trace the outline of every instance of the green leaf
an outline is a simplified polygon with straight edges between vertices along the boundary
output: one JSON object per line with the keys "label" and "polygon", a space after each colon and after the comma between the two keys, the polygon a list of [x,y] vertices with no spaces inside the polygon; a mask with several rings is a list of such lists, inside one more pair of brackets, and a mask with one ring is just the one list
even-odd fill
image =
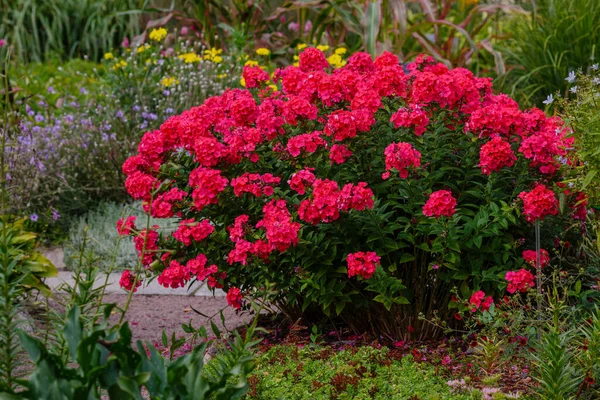
{"label": "green leaf", "polygon": [[381,0],[375,0],[367,4],[367,8],[365,16],[365,40],[366,48],[367,52],[374,56],[376,55],[376,44],[381,24]]}
{"label": "green leaf", "polygon": [[599,171],[595,169],[588,172],[588,173],[582,183],[582,189],[584,189],[587,187],[598,172]]}
{"label": "green leaf", "polygon": [[212,320],[211,323],[211,328],[213,332],[218,339],[221,339],[221,335],[220,331],[217,326]]}

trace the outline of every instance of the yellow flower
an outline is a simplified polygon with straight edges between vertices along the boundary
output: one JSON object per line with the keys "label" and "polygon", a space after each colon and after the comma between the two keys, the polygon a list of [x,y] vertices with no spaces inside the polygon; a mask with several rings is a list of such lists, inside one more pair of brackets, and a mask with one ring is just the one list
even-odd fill
{"label": "yellow flower", "polygon": [[215,63],[220,63],[224,60],[223,59],[221,56],[217,56],[212,59],[212,61]]}
{"label": "yellow flower", "polygon": [[309,45],[302,43],[301,43],[297,45],[296,49],[299,51],[307,47]]}
{"label": "yellow flower", "polygon": [[138,47],[136,51],[138,52],[136,53],[141,53],[145,51],[146,49],[150,48],[150,45],[149,44],[145,44],[143,45]]}
{"label": "yellow flower", "polygon": [[265,48],[259,48],[257,49],[256,50],[256,54],[260,56],[269,56],[271,52],[270,51],[269,49]]}
{"label": "yellow flower", "polygon": [[121,61],[117,61],[115,65],[111,68],[114,70],[120,69],[121,68],[125,68],[123,67],[127,66],[127,62],[124,60],[119,60]]}
{"label": "yellow flower", "polygon": [[271,84],[267,86],[272,89],[273,92],[278,91],[278,87],[276,86],[277,85]]}
{"label": "yellow flower", "polygon": [[161,79],[160,82],[164,87],[169,87],[174,85],[179,84],[179,82],[176,78],[172,77],[165,77]]}
{"label": "yellow flower", "polygon": [[246,82],[244,78],[243,77],[240,79],[240,83],[242,87],[246,87]]}
{"label": "yellow flower", "polygon": [[299,56],[298,55],[294,55],[293,58],[294,61],[299,61]]}
{"label": "yellow flower", "polygon": [[248,66],[252,67],[257,66],[260,64],[256,61],[252,60],[249,60],[244,63],[244,66]]}
{"label": "yellow flower", "polygon": [[224,73],[222,74],[217,75],[217,78],[220,79],[226,78],[229,75],[225,73]]}
{"label": "yellow flower", "polygon": [[215,63],[219,63],[223,61],[223,59],[220,55],[223,51],[222,49],[218,49],[214,47],[210,49],[204,50],[204,54],[203,58],[206,60],[211,61]]}
{"label": "yellow flower", "polygon": [[192,52],[188,52],[190,53],[185,53],[178,56],[178,58],[183,60],[186,63],[192,63],[196,62],[201,61],[201,58],[196,54]]}
{"label": "yellow flower", "polygon": [[327,45],[319,45],[318,44],[317,49],[322,51],[323,52],[328,51],[330,47]]}
{"label": "yellow flower", "polygon": [[327,58],[327,60],[331,66],[335,68],[339,68],[343,67],[346,63],[339,54],[333,54]]}
{"label": "yellow flower", "polygon": [[296,67],[299,67],[300,63],[299,65],[299,62],[294,62],[292,65]]}
{"label": "yellow flower", "polygon": [[334,52],[336,53],[334,54],[342,55],[346,54],[347,50],[345,47],[338,47],[340,48],[336,48]]}
{"label": "yellow flower", "polygon": [[108,52],[104,54],[104,59],[106,60],[110,60],[114,58],[114,55],[110,52]]}
{"label": "yellow flower", "polygon": [[149,39],[154,40],[158,42],[162,41],[167,35],[167,31],[166,29],[161,27],[162,28],[154,29],[152,30],[149,35]]}

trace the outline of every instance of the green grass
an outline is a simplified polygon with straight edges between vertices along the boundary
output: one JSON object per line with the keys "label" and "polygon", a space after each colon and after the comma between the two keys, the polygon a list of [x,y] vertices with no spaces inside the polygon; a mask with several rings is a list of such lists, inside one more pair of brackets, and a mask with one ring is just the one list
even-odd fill
{"label": "green grass", "polygon": [[451,392],[446,379],[436,374],[433,366],[415,363],[410,355],[401,359],[395,359],[387,348],[378,349],[370,347],[353,348],[341,351],[329,348],[307,348],[299,349],[294,346],[276,346],[258,357],[255,372],[250,376],[251,388],[247,399],[276,400],[282,399],[289,400],[309,399],[313,400],[346,399],[404,399],[417,398],[423,400],[447,399],[451,400],[474,399],[481,395],[479,391],[457,394]]}

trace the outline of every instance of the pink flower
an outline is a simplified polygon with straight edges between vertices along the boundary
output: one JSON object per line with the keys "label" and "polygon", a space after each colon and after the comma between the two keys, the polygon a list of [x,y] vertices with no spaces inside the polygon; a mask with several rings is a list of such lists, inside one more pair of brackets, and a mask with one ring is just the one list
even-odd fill
{"label": "pink flower", "polygon": [[[536,268],[537,256],[536,251],[532,250],[526,250],[521,254],[526,262],[533,267]],[[550,263],[550,256],[548,252],[544,249],[540,249],[540,257],[541,267],[543,268]]]}
{"label": "pink flower", "polygon": [[124,222],[123,218],[122,218],[118,220],[116,225],[117,227],[117,231],[120,236],[125,236],[130,234],[132,230],[136,229],[135,224],[136,218],[138,217],[134,216],[128,216]]}
{"label": "pink flower", "polygon": [[444,216],[451,217],[455,213],[456,199],[452,195],[450,191],[444,190],[438,190],[440,191],[433,192],[425,204],[423,208],[423,214],[427,216],[438,218]]}
{"label": "pink flower", "polygon": [[138,287],[142,284],[141,280],[137,281],[135,286],[134,288],[135,276],[131,274],[130,270],[125,270],[122,274],[119,283],[121,287],[130,292],[133,288],[133,292],[136,292]]}
{"label": "pink flower", "polygon": [[378,265],[380,265],[380,257],[374,252],[357,252],[355,253],[348,254],[347,258],[348,270],[348,277],[359,275],[364,279],[369,279],[374,273]]}
{"label": "pink flower", "polygon": [[509,143],[503,140],[499,136],[495,136],[487,143],[482,146],[480,152],[480,166],[484,175],[489,175],[493,172],[498,171],[504,167],[511,167],[517,159],[513,152]]}
{"label": "pink flower", "polygon": [[426,113],[419,106],[415,105],[411,105],[409,109],[405,108],[400,108],[397,112],[393,114],[390,120],[394,124],[395,128],[404,127],[413,127],[415,128],[414,132],[416,136],[421,136],[425,131],[429,123],[429,119]]}
{"label": "pink flower", "polygon": [[492,296],[486,296],[483,291],[479,290],[479,291],[473,293],[468,303],[472,306],[471,312],[476,312],[481,306],[482,311],[488,311],[490,307],[494,302]]}
{"label": "pink flower", "polygon": [[[408,178],[409,168],[418,168],[421,164],[421,153],[414,149],[411,144],[403,142],[398,143],[393,143],[386,147],[384,152],[386,169],[388,172],[394,168],[398,171],[401,178],[403,179]],[[390,176],[388,174],[382,179],[386,179]]]}
{"label": "pink flower", "polygon": [[239,288],[231,287],[228,291],[226,296],[227,304],[236,309],[240,309],[242,305],[242,300],[243,298],[241,292]]}
{"label": "pink flower", "polygon": [[344,145],[334,144],[330,150],[330,156],[329,156],[331,164],[341,164],[345,162],[348,157],[352,156],[353,153]]}
{"label": "pink flower", "polygon": [[518,197],[523,200],[524,210],[523,212],[528,222],[533,222],[537,220],[542,220],[549,215],[557,215],[559,211],[558,206],[558,201],[555,196],[554,192],[546,188],[546,186],[542,184],[537,184],[534,189],[529,192],[521,192]]}
{"label": "pink flower", "polygon": [[508,271],[505,276],[505,278],[509,283],[507,287],[507,291],[512,294],[516,292],[517,290],[521,292],[525,292],[534,287],[534,275],[524,269],[517,271]]}

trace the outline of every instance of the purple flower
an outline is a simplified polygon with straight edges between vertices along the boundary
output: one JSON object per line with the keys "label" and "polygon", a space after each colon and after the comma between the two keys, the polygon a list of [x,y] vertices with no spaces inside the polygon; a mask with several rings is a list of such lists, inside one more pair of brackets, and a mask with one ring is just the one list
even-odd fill
{"label": "purple flower", "polygon": [[55,93],[55,89],[51,86],[47,88],[48,93],[52,93],[51,94]]}
{"label": "purple flower", "polygon": [[132,108],[133,111],[135,112],[139,112],[141,109],[139,105],[134,105]]}
{"label": "purple flower", "polygon": [[39,123],[43,122],[45,119],[43,115],[37,114],[35,117],[35,121]]}
{"label": "purple flower", "polygon": [[124,112],[122,110],[118,110],[115,114],[115,115],[117,118],[121,118],[121,120],[124,116]]}
{"label": "purple flower", "polygon": [[29,219],[34,222],[37,222],[39,218],[39,216],[35,213],[34,213],[30,215]]}
{"label": "purple flower", "polygon": [[54,221],[56,221],[60,218],[60,214],[56,211],[58,210],[53,209],[52,212],[52,217]]}
{"label": "purple flower", "polygon": [[166,114],[170,114],[174,113],[174,109],[171,108],[167,108],[165,111]]}
{"label": "purple flower", "polygon": [[83,87],[82,88],[81,86],[80,91],[82,94],[86,94],[88,93],[86,89]]}
{"label": "purple flower", "polygon": [[168,90],[164,90],[163,93],[164,96],[168,96],[170,95],[170,91]]}

